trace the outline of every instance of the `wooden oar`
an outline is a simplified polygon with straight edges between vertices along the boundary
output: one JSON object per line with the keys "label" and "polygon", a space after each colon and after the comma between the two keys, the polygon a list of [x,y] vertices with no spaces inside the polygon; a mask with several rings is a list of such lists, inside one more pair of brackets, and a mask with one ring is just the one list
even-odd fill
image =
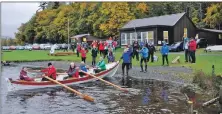
{"label": "wooden oar", "polygon": [[107,81],[103,79],[88,73],[81,70],[81,72],[82,72],[97,79],[108,84],[113,86],[125,92],[128,92],[128,90],[124,88],[121,88],[121,87]]}
{"label": "wooden oar", "polygon": [[85,100],[92,102],[94,102],[94,98],[91,97],[87,95],[81,93],[63,84],[55,80],[50,78],[51,77],[43,76],[44,77],[49,80],[57,84],[62,86],[67,89],[75,93]]}

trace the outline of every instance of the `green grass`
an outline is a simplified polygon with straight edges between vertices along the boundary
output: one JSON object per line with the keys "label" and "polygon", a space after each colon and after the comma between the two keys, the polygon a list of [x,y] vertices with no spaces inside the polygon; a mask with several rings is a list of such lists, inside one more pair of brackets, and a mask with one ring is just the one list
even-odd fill
{"label": "green grass", "polygon": [[[185,63],[184,60],[184,54],[175,53],[173,54],[170,53],[168,57],[169,57],[169,62],[171,63],[172,60],[178,56],[180,56],[180,59],[181,63],[177,64],[170,64],[170,66],[182,66],[189,67],[195,70],[201,70],[205,72],[206,73],[211,73],[212,71],[212,65],[215,65],[215,73],[218,74],[222,74],[222,53],[218,52],[205,53],[203,50],[204,49],[201,49],[197,51],[196,56],[197,61],[196,64]],[[29,51],[27,50],[15,50],[11,52],[3,52],[3,57],[2,59],[6,61],[28,61],[47,60],[60,60],[69,61],[80,62],[81,60],[81,58],[76,56],[77,55],[61,56],[51,56],[47,55],[49,52],[49,50],[46,51],[42,50]],[[156,62],[152,63],[148,63],[149,66],[158,66],[162,65],[162,60],[161,55],[158,51],[154,54],[159,57],[159,60]],[[115,54],[116,60],[119,60],[123,52],[123,49],[118,49]],[[87,58],[86,60],[88,64],[91,64],[91,57],[90,53],[87,54]],[[133,59],[133,65],[135,66],[139,66],[139,61],[136,61],[136,59]],[[221,56],[215,55],[213,54],[221,54]],[[208,54],[206,55],[199,55],[201,54]],[[97,57],[97,62],[99,58],[100,57]]]}

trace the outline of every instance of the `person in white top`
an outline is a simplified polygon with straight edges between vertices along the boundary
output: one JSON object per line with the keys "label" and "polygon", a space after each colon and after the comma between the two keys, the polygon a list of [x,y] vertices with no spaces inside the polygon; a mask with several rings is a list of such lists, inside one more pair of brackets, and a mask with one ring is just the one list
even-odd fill
{"label": "person in white top", "polygon": [[183,43],[183,48],[185,52],[185,62],[186,62],[190,61],[189,56],[189,47],[188,49],[189,45],[189,38],[187,37],[183,37],[184,39],[183,38],[184,45]]}

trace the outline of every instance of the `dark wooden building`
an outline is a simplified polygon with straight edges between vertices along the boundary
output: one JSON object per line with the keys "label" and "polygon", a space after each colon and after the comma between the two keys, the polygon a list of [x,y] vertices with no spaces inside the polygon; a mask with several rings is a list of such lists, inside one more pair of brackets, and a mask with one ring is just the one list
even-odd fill
{"label": "dark wooden building", "polygon": [[91,41],[98,40],[102,40],[98,38],[90,35],[91,34],[80,34],[78,35],[72,36],[71,38],[71,42],[75,42],[73,41],[78,40],[76,41],[80,43],[84,41],[84,37],[86,39],[87,43],[91,44],[93,42]]}
{"label": "dark wooden building", "polygon": [[203,38],[207,39],[208,44],[211,45],[222,45],[222,30],[208,29],[197,29],[198,38]]}
{"label": "dark wooden building", "polygon": [[140,19],[136,19],[129,22],[120,29],[120,39],[121,45],[132,44],[132,41],[136,39],[139,41],[147,41],[151,43],[154,43],[154,45],[161,45],[161,41],[165,41],[170,44],[171,44],[178,41],[182,41],[182,37],[184,36],[191,37],[195,37],[196,35],[196,27],[194,24],[186,14],[186,12],[182,13],[167,15],[155,17],[146,18]]}

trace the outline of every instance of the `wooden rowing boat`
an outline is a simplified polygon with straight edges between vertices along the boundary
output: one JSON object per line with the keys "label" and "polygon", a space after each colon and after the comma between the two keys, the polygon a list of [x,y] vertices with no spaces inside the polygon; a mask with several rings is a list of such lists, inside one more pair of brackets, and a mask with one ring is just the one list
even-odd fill
{"label": "wooden rowing boat", "polygon": [[[56,87],[61,86],[49,81],[41,81],[41,78],[34,79],[36,80],[34,81],[27,81],[16,79],[18,80],[14,80],[10,78],[8,78],[6,79],[8,86],[8,91],[26,90],[42,88],[45,88]],[[67,77],[67,75],[58,75],[56,80],[63,84],[67,85],[71,85],[83,83],[99,80],[95,78],[90,76],[85,75],[85,76],[78,78],[69,78],[64,80],[64,77]],[[110,63],[106,65],[107,69],[107,70],[94,74],[93,72],[94,72],[92,68],[90,69],[89,70],[87,73],[93,74],[98,77],[101,78],[107,77],[111,77],[115,74],[117,70],[119,65],[119,61],[111,63]]]}
{"label": "wooden rowing boat", "polygon": [[73,55],[75,53],[71,52],[56,52],[58,53],[50,54],[50,53],[47,55],[56,56],[62,56]]}

